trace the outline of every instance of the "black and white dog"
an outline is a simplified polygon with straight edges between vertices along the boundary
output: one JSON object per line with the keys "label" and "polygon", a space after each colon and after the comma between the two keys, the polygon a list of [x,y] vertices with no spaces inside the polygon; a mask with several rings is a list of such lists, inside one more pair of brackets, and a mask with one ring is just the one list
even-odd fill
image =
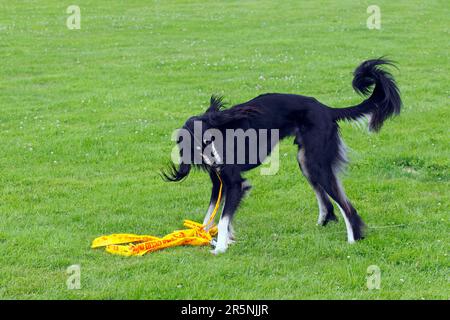
{"label": "black and white dog", "polygon": [[[348,242],[352,243],[363,238],[364,223],[344,192],[337,174],[346,162],[345,149],[339,133],[338,120],[358,120],[364,118],[368,119],[369,130],[378,132],[386,119],[399,113],[402,105],[398,87],[392,75],[381,67],[385,65],[393,65],[391,61],[380,58],[363,62],[354,72],[353,88],[359,93],[369,97],[358,105],[339,109],[331,108],[313,98],[299,95],[274,93],[264,94],[244,103],[223,110],[222,99],[213,96],[209,107],[204,114],[192,117],[184,124],[183,128],[187,135],[178,135],[178,143],[181,159],[178,167],[172,164],[168,171],[161,173],[167,181],[180,181],[188,175],[192,166],[203,168],[208,172],[212,181],[212,189],[210,205],[203,223],[208,222],[218,195],[220,183],[217,173],[223,181],[223,206],[218,228],[218,235],[213,254],[225,252],[234,238],[231,221],[245,193],[250,187],[241,174],[260,165],[266,156],[270,154],[278,140],[292,135],[298,148],[297,159],[301,170],[311,185],[317,197],[319,209],[318,224],[324,226],[330,221],[337,219],[333,211],[332,200],[336,203],[343,216],[346,225]],[[272,135],[258,136],[255,150],[255,140],[251,143],[245,138],[241,146],[234,144],[230,149],[230,137],[225,131],[234,130],[246,131],[251,129],[256,130],[277,131],[277,140]],[[189,139],[192,143],[189,149],[181,148],[181,144]],[[217,137],[222,133],[221,142],[225,149],[219,148]],[[268,147],[261,151],[261,140],[267,143]],[[249,161],[255,158],[255,151],[259,154],[255,161]],[[196,125],[200,124],[201,129],[196,131]],[[213,129],[215,134],[206,134]],[[243,153],[243,159],[236,161]]]}

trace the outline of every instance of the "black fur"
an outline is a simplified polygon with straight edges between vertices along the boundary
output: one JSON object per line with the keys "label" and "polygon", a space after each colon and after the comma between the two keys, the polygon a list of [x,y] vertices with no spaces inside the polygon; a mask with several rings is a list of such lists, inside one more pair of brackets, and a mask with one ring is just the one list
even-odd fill
{"label": "black fur", "polygon": [[[201,121],[203,125],[203,132],[212,128],[219,130],[225,134],[225,129],[256,129],[279,130],[279,140],[292,135],[299,150],[298,157],[300,168],[316,192],[317,198],[323,205],[326,215],[319,223],[324,225],[336,218],[331,200],[335,201],[342,209],[351,225],[355,241],[363,237],[363,222],[341,187],[337,174],[339,170],[346,162],[343,144],[339,136],[338,120],[354,120],[366,116],[370,116],[369,129],[378,132],[386,119],[400,112],[401,104],[399,90],[392,75],[381,67],[394,64],[390,61],[381,58],[363,62],[354,72],[353,87],[359,94],[368,95],[373,87],[372,94],[359,105],[340,109],[331,108],[310,97],[292,94],[269,93],[261,95],[244,103],[236,105],[225,110],[221,98],[212,96],[208,110],[204,114],[190,118],[183,127],[193,134],[193,121]],[[260,165],[264,159],[258,159],[257,163],[246,162],[239,164],[219,163],[211,166],[203,162],[195,166],[207,170],[210,174],[213,184],[211,203],[217,199],[218,183],[213,172],[218,170],[223,180],[226,199],[222,216],[227,216],[231,219],[246,191],[249,187],[245,185],[241,174]],[[173,165],[168,172],[162,174],[167,181],[180,181],[189,174],[192,163],[181,163],[178,169]],[[209,142],[202,141],[200,137],[193,137],[203,150]],[[246,144],[246,161],[252,156]],[[191,155],[199,157],[199,152],[192,148]],[[268,148],[266,156],[270,154],[273,148]],[[267,141],[273,147],[274,141]],[[226,152],[220,155],[225,159]]]}
{"label": "black fur", "polygon": [[363,63],[355,70],[352,84],[355,91],[365,96],[370,93],[370,89],[374,84],[375,86],[371,96],[360,104],[356,106],[342,109],[334,109],[333,114],[335,120],[354,120],[370,114],[369,130],[379,131],[387,118],[400,113],[401,105],[399,90],[392,75],[388,72],[379,67],[383,65],[389,65],[394,66],[393,61],[380,58],[378,59],[368,60]]}

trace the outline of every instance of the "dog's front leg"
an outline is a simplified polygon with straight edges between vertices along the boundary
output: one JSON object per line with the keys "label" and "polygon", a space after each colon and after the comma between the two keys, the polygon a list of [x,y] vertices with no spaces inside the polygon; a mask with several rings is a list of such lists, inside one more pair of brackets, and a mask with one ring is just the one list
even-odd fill
{"label": "dog's front leg", "polygon": [[[212,188],[209,206],[206,214],[204,218],[203,225],[209,224],[205,227],[205,230],[209,230],[212,226],[214,222],[215,221],[209,221],[213,212],[218,198],[220,187],[220,181],[215,173],[210,173],[210,177],[212,182]],[[224,195],[222,195],[222,202],[224,198]]]}
{"label": "dog's front leg", "polygon": [[232,184],[232,186],[227,188],[227,197],[224,206],[223,210],[218,226],[218,234],[215,249],[210,252],[217,255],[226,251],[230,242],[230,224],[233,217],[238,207],[243,195],[243,192],[241,186],[241,182]]}

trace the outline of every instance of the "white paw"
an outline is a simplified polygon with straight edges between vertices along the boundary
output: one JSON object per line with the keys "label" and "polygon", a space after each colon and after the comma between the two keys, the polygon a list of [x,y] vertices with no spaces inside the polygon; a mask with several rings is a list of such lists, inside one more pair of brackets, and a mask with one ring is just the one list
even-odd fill
{"label": "white paw", "polygon": [[227,248],[226,247],[220,248],[216,247],[215,249],[210,251],[212,254],[216,255],[226,252]]}
{"label": "white paw", "polygon": [[326,217],[326,213],[319,213],[319,217],[317,223],[318,226],[323,226],[324,221],[325,223]]}
{"label": "white paw", "polygon": [[210,241],[211,246],[215,247],[217,245],[217,241],[215,238]]}

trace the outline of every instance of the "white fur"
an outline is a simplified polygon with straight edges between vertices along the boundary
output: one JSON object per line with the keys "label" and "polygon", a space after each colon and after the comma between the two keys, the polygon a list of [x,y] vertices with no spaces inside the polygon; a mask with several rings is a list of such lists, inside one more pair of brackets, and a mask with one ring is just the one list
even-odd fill
{"label": "white fur", "polygon": [[212,253],[216,255],[222,253],[223,253],[227,250],[229,242],[229,230],[228,232],[229,224],[230,220],[228,216],[222,217],[224,216],[222,216],[219,222],[218,227],[218,235],[216,244],[215,249],[211,251]]}
{"label": "white fur", "polygon": [[309,174],[306,165],[306,161],[305,152],[304,148],[300,148],[300,149],[297,154],[297,159],[302,169],[304,175],[309,179]]}
{"label": "white fur", "polygon": [[347,231],[347,235],[348,243],[355,243],[355,241],[353,231],[350,222],[347,217],[343,209],[338,205],[340,211],[344,219]]}
{"label": "white fur", "polygon": [[323,203],[322,198],[320,192],[319,192],[314,189],[318,203],[319,211],[319,215],[317,224],[320,225],[322,225],[326,218],[327,213],[326,209],[326,205]]}
{"label": "white fur", "polygon": [[[355,243],[354,235],[353,230],[351,226],[350,222],[347,217],[344,211],[341,206],[337,203],[335,204],[337,204],[342,215],[344,219],[346,225],[347,233],[347,238],[349,243]],[[337,184],[339,195],[342,199],[345,199],[345,193],[343,187],[338,179],[336,182]]]}
{"label": "white fur", "polygon": [[216,163],[222,163],[222,160],[220,156],[215,147],[214,142],[211,143],[211,144],[213,155],[215,159]]}
{"label": "white fur", "polygon": [[251,187],[250,183],[246,180],[244,180],[241,185],[241,189],[244,190],[246,188]]}
{"label": "white fur", "polygon": [[340,159],[342,159],[343,162],[340,161],[340,162],[335,163],[332,169],[335,176],[337,177],[337,176],[340,172],[344,171],[346,163],[348,162],[347,153],[347,147],[341,138],[339,138],[338,144],[339,142],[338,151]]}
{"label": "white fur", "polygon": [[213,164],[213,163],[206,155],[205,156],[203,152],[202,154],[201,154],[204,160],[207,165],[212,166]]}
{"label": "white fur", "polygon": [[[209,220],[215,207],[215,203],[211,203],[205,216],[203,223],[204,226]],[[222,202],[221,208],[219,207],[218,211],[220,212],[220,216],[221,215],[223,211],[226,198],[227,197],[223,196],[222,197],[221,203]],[[214,219],[213,221],[205,227],[205,230],[208,231],[214,224]],[[216,215],[217,217],[217,212]]]}
{"label": "white fur", "polygon": [[[208,210],[205,216],[203,221],[203,225],[206,225],[208,222],[210,218],[215,207],[215,203],[210,203]],[[211,227],[212,223],[211,223],[204,229],[208,230]]]}

